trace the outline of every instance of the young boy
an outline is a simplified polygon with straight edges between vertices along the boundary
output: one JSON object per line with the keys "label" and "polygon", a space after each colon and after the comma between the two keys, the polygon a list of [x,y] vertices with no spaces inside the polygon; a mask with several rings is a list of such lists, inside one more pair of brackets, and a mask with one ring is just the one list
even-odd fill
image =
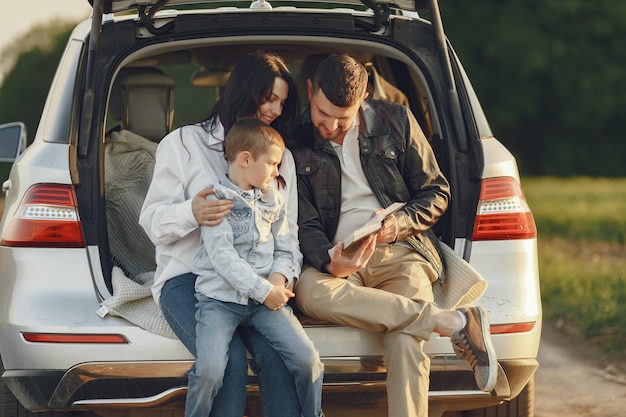
{"label": "young boy", "polygon": [[217,226],[201,228],[203,243],[194,260],[194,273],[198,275],[196,282],[197,314],[197,361],[190,372],[185,417],[209,417],[214,398],[222,384],[231,339],[238,326],[250,326],[256,329],[279,353],[293,377],[303,416],[317,417],[321,415],[321,390],[323,375],[323,366],[313,344],[286,302],[295,295],[284,285],[294,272],[294,261],[283,199],[270,185],[278,175],[278,169],[285,146],[282,138],[276,130],[255,118],[246,118],[234,123],[225,138],[224,150],[228,163],[228,174],[213,186],[217,192],[207,198],[232,199],[234,207],[226,219]]}

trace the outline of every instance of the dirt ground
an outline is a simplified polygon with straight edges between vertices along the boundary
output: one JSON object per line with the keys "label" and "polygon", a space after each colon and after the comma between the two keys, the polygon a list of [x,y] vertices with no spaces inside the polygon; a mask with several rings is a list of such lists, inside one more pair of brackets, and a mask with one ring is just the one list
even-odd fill
{"label": "dirt ground", "polygon": [[566,335],[552,323],[544,323],[539,355],[540,366],[535,376],[535,417],[595,417],[599,416],[610,417],[626,416],[626,360],[616,361],[607,357],[598,346],[588,343],[582,343],[574,338]]}

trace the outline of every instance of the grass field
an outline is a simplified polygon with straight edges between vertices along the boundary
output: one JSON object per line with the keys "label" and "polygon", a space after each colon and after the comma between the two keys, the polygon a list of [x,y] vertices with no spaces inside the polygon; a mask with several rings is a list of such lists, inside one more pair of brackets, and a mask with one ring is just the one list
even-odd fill
{"label": "grass field", "polygon": [[598,345],[616,353],[626,354],[623,347],[626,342],[626,247],[624,243],[626,230],[626,179],[556,178],[522,178],[522,185],[537,224],[539,239],[539,257],[542,297],[545,317],[563,324],[568,331],[596,341]]}

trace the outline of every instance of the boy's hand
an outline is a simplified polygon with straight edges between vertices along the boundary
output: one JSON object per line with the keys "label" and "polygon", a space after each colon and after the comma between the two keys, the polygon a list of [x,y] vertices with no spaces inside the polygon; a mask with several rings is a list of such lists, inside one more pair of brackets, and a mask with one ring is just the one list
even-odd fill
{"label": "boy's hand", "polygon": [[273,272],[268,276],[267,280],[274,285],[279,286],[277,285],[281,285],[286,288],[288,280],[283,274],[277,272]]}
{"label": "boy's hand", "polygon": [[285,304],[289,301],[289,299],[296,295],[290,290],[284,287],[284,283],[279,285],[274,285],[266,297],[263,303],[266,307],[272,310],[277,310],[281,308]]}

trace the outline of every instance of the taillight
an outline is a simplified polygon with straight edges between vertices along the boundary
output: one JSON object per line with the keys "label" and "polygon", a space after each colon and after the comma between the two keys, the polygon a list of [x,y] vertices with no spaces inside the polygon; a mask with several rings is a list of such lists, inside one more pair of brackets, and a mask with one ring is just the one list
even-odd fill
{"label": "taillight", "polygon": [[497,177],[482,180],[480,197],[472,240],[505,240],[535,238],[537,234],[535,222],[520,185],[516,179],[511,177]]}
{"label": "taillight", "polygon": [[37,184],[30,188],[26,193],[14,217],[9,224],[0,244],[5,246],[18,247],[41,247],[70,248],[84,247],[84,240],[76,208],[76,201],[73,186],[58,184]]}
{"label": "taillight", "polygon": [[115,334],[81,334],[69,333],[65,334],[61,333],[36,333],[24,332],[22,335],[26,341],[36,343],[76,343],[99,344],[129,344],[128,340],[123,335]]}
{"label": "taillight", "polygon": [[497,334],[504,334],[521,333],[528,332],[532,331],[535,327],[535,322],[523,322],[525,323],[501,324],[492,324],[490,327],[490,332],[492,335]]}

